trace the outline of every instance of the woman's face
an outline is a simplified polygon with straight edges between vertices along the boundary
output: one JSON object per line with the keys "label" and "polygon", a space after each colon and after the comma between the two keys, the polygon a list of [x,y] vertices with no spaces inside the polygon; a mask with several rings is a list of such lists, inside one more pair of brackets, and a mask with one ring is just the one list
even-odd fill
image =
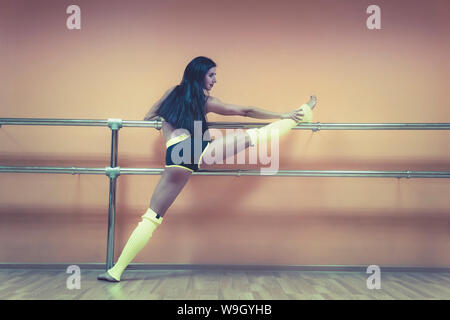
{"label": "woman's face", "polygon": [[209,69],[205,76],[204,81],[204,89],[207,89],[205,90],[210,91],[215,83],[216,83],[216,67],[211,67],[213,68]]}

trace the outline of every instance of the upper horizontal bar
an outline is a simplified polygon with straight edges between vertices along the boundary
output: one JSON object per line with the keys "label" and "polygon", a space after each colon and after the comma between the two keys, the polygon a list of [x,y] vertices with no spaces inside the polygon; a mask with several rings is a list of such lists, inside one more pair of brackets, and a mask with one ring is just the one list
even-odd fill
{"label": "upper horizontal bar", "polygon": [[[450,172],[434,171],[346,171],[326,170],[322,171],[306,170],[279,170],[270,174],[262,174],[260,170],[225,169],[227,170],[201,170],[192,174],[195,175],[232,176],[286,176],[309,177],[375,177],[398,178],[450,178]],[[66,167],[16,167],[0,166],[0,173],[44,173],[67,174],[90,174],[105,175],[108,168],[88,168]],[[132,168],[117,168],[121,175],[159,175],[163,173],[164,169],[155,168],[150,169]]]}
{"label": "upper horizontal bar", "polygon": [[[110,123],[109,120],[103,120],[81,119],[57,119],[37,118],[33,119],[25,118],[0,118],[0,125],[32,125],[55,126],[89,126],[104,127],[108,127]],[[122,121],[122,126],[135,127],[153,127],[159,129],[161,126],[161,121]]]}
{"label": "upper horizontal bar", "polygon": [[[319,131],[317,130],[450,130],[450,123],[322,123],[318,122],[316,123],[301,123],[292,129]],[[43,118],[39,119],[19,118],[0,118],[0,125],[34,125],[57,126],[89,126],[108,127],[110,121],[106,120],[74,119],[51,119]],[[212,128],[224,129],[239,128],[245,129],[263,126],[269,124],[260,122],[209,122],[208,125]],[[124,121],[122,123],[122,127],[152,127],[157,129],[161,129],[161,121],[156,120],[152,121]]]}
{"label": "upper horizontal bar", "polygon": [[[322,123],[319,122],[315,123],[305,123],[299,124],[292,129],[309,130],[317,131],[322,130],[450,130],[450,123]],[[213,128],[252,128],[266,125],[269,123],[254,123],[232,122],[209,122],[208,125]]]}

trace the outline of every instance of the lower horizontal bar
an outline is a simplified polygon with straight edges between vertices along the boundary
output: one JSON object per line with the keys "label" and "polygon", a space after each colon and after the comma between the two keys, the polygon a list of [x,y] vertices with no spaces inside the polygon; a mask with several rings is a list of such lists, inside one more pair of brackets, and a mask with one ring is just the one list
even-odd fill
{"label": "lower horizontal bar", "polygon": [[0,166],[0,173],[42,173],[65,174],[99,174],[106,175],[106,168],[88,168],[66,167],[30,167],[26,166],[24,167],[20,167]]}
{"label": "lower horizontal bar", "polygon": [[[201,170],[192,174],[195,175],[220,176],[271,176],[304,177],[373,177],[396,178],[450,178],[450,172],[444,171],[377,171],[347,171],[325,170],[321,171],[307,170],[279,170],[272,173],[274,174],[262,174],[260,170],[252,170],[230,169],[228,170]],[[64,174],[91,174],[106,175],[108,168],[88,168],[66,167],[22,167],[0,166],[0,173],[41,173]],[[120,175],[159,175],[163,173],[164,169],[154,168],[149,169],[141,168],[119,168],[115,171]]]}

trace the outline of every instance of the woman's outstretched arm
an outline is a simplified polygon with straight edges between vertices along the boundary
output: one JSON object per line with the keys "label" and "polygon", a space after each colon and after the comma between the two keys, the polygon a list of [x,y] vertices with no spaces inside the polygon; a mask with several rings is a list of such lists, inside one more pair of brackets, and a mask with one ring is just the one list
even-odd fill
{"label": "woman's outstretched arm", "polygon": [[292,119],[298,122],[303,114],[300,110],[295,110],[290,112],[284,113],[273,112],[256,107],[244,106],[239,106],[231,104],[225,103],[214,97],[210,97],[206,104],[206,108],[207,112],[211,112],[223,115],[227,115],[230,116],[235,115],[254,118],[261,119]]}

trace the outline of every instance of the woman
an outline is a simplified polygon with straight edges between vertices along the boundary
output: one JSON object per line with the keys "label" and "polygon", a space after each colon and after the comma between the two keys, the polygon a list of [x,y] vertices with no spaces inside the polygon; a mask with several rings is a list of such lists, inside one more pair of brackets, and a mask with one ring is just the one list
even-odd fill
{"label": "woman", "polygon": [[[119,282],[122,274],[126,267],[146,244],[154,231],[162,223],[164,214],[174,201],[194,172],[205,168],[206,164],[202,162],[202,157],[210,157],[213,150],[223,148],[234,151],[233,155],[251,146],[268,141],[271,137],[266,134],[275,129],[279,136],[286,133],[300,122],[312,122],[312,110],[316,104],[316,99],[313,95],[308,103],[293,111],[281,114],[254,107],[245,107],[224,103],[208,94],[216,82],[216,65],[211,59],[204,57],[197,57],[188,64],[184,72],[182,83],[168,90],[159,101],[154,104],[145,117],[146,121],[160,117],[163,122],[162,128],[166,143],[166,167],[151,198],[150,206],[141,221],[131,235],[116,264],[104,273],[98,276],[99,280],[114,282]],[[232,135],[233,139],[226,136],[213,140],[209,138],[208,126],[205,115],[210,112],[225,115],[234,115],[262,119],[270,119],[277,118],[281,119],[261,128],[254,128]],[[230,153],[223,153],[223,158],[230,157]]]}

